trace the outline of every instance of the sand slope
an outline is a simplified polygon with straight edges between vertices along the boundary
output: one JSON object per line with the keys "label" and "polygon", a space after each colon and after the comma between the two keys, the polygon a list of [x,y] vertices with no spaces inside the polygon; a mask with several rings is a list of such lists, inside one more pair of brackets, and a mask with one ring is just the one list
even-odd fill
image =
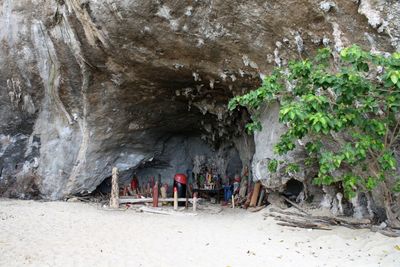
{"label": "sand slope", "polygon": [[400,238],[389,238],[377,233],[373,233],[366,230],[351,230],[344,228],[337,228],[332,231],[311,231],[278,226],[272,219],[263,220],[262,212],[250,213],[243,210],[225,210],[218,214],[199,213],[198,216],[176,216],[145,214],[139,214],[132,210],[122,211],[105,211],[93,205],[79,203],[23,201],[0,199],[0,266],[189,266],[232,266],[353,266],[400,266],[400,252],[393,247],[400,244]]}

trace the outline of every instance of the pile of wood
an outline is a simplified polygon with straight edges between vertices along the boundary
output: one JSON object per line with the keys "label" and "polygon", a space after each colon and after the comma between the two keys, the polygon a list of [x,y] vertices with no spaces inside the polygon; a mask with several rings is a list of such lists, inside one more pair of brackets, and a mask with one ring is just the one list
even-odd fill
{"label": "pile of wood", "polygon": [[265,207],[266,197],[266,192],[259,181],[255,183],[253,188],[252,189],[248,188],[248,184],[246,179],[245,181],[241,183],[239,191],[234,197],[235,206],[243,208],[253,212],[258,211],[264,208]]}
{"label": "pile of wood", "polygon": [[274,208],[270,208],[267,213],[264,214],[265,217],[272,217],[278,221],[278,225],[291,227],[295,227],[311,229],[327,230],[331,230],[333,226],[342,226],[353,229],[370,229],[371,231],[378,232],[387,236],[394,237],[400,237],[400,231],[393,229],[382,229],[377,226],[372,226],[370,219],[356,219],[348,217],[328,216],[324,216],[312,215],[304,210],[297,207],[295,207],[299,209],[299,212],[288,211]]}

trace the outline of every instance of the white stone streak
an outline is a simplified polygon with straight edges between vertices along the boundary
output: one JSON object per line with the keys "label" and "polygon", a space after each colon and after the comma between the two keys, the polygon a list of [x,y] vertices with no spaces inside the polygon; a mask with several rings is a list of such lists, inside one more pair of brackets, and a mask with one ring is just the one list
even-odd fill
{"label": "white stone streak", "polygon": [[327,13],[327,12],[331,11],[331,9],[336,7],[336,4],[334,2],[328,1],[324,1],[320,3],[320,9],[325,12]]}
{"label": "white stone streak", "polygon": [[361,14],[366,16],[368,20],[368,23],[375,29],[382,24],[383,20],[380,15],[380,13],[376,10],[374,8],[371,4],[370,1],[360,1],[360,3],[358,11]]}
{"label": "white stone streak", "polygon": [[242,58],[243,64],[246,66],[248,66],[254,69],[258,69],[258,67],[257,63],[256,63],[250,59],[248,55],[243,55]]}
{"label": "white stone streak", "polygon": [[103,31],[98,29],[95,24],[92,20],[87,10],[82,7],[81,2],[80,0],[65,0],[65,4],[69,7],[69,12],[74,12],[77,18],[80,22],[84,30],[84,32],[88,42],[93,46],[97,46],[96,45],[97,40],[101,42],[103,46],[107,48],[109,46],[107,41],[107,37]]}
{"label": "white stone streak", "polygon": [[333,32],[332,34],[334,38],[335,44],[335,49],[338,53],[339,52],[344,48],[344,45],[342,41],[342,32],[340,31],[339,24],[335,23],[337,22],[332,22]]}
{"label": "white stone streak", "polygon": [[68,35],[67,41],[73,49],[75,58],[80,68],[82,76],[81,92],[83,100],[82,113],[83,111],[82,118],[77,119],[81,134],[82,138],[78,153],[75,162],[74,166],[72,170],[68,179],[68,183],[71,188],[73,184],[77,182],[78,176],[83,170],[86,164],[86,157],[87,151],[90,141],[90,133],[87,121],[88,111],[88,101],[87,97],[86,92],[89,86],[89,71],[87,68],[86,61],[84,60],[79,41],[71,27],[67,18],[64,13],[64,23],[63,28]]}
{"label": "white stone streak", "polygon": [[46,95],[48,96],[48,100],[50,103],[54,103],[57,107],[64,115],[68,121],[69,125],[73,123],[70,115],[65,108],[64,104],[62,102],[59,97],[58,91],[60,80],[60,76],[59,72],[60,64],[57,58],[56,52],[53,44],[50,38],[44,29],[44,27],[41,21],[36,21],[32,26],[32,34],[34,37],[34,44],[37,52],[38,64],[38,68],[40,72],[41,78],[46,81],[45,86]]}
{"label": "white stone streak", "polygon": [[158,16],[166,19],[169,23],[172,30],[177,31],[179,27],[179,20],[177,19],[173,19],[173,18],[170,13],[171,13],[171,9],[168,6],[164,5],[162,6],[160,6],[156,14]]}

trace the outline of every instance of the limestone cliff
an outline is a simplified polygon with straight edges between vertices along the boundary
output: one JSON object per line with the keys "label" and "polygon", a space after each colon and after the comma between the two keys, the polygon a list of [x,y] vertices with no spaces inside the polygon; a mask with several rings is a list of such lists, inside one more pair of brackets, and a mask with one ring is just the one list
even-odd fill
{"label": "limestone cliff", "polygon": [[[258,86],[262,77],[274,66],[286,64],[289,59],[312,55],[318,47],[330,46],[339,51],[344,46],[355,43],[374,50],[389,51],[399,48],[399,1],[334,1],[206,0],[163,1],[113,0],[96,1],[88,0],[0,0],[0,196],[28,197],[39,193],[44,198],[58,199],[68,194],[91,191],[110,174],[112,166],[116,166],[126,173],[160,156],[173,136],[187,136],[179,140],[200,139],[211,149],[225,152],[221,157],[231,158],[234,149],[245,164],[249,163],[253,152],[251,143],[238,126],[246,114],[228,114],[225,108],[228,98]],[[256,136],[256,161],[265,158],[263,147]],[[275,131],[276,124],[266,121],[265,131]],[[171,157],[181,156],[170,152]]]}

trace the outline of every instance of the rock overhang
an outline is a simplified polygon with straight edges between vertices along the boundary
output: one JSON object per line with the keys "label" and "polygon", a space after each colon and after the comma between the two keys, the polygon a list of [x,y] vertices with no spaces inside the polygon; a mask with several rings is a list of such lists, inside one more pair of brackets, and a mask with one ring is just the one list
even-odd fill
{"label": "rock overhang", "polygon": [[260,85],[260,79],[276,65],[284,66],[290,59],[313,54],[316,48],[327,45],[339,50],[344,45],[356,43],[379,50],[391,50],[396,37],[395,29],[390,36],[380,33],[373,27],[368,27],[368,21],[359,12],[366,16],[380,14],[384,33],[395,23],[396,17],[382,16],[387,10],[385,4],[382,12],[374,10],[375,6],[364,0],[360,10],[357,4],[347,1],[336,1],[327,9],[317,1],[266,1],[249,1],[241,4],[231,1],[146,1],[81,1],[75,0],[53,1],[2,1],[1,22],[4,26],[0,32],[2,42],[1,49],[0,85],[4,89],[0,95],[1,107],[0,133],[13,142],[0,148],[5,151],[1,157],[2,173],[1,192],[21,197],[26,190],[21,181],[34,177],[43,196],[55,199],[65,195],[95,188],[110,172],[113,164],[129,170],[153,156],[160,138],[180,133],[200,133],[207,142],[220,145],[227,140],[240,139],[236,124],[243,121],[240,114],[232,116],[226,112],[226,102],[234,95],[243,93]]}

